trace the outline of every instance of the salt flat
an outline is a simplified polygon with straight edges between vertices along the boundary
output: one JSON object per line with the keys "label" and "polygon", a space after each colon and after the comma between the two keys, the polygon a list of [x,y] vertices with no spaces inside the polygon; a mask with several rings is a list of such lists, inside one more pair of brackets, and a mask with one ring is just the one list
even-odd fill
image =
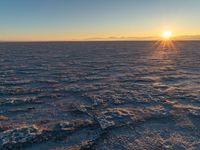
{"label": "salt flat", "polygon": [[156,47],[154,42],[130,42],[66,42],[0,43],[0,149],[26,149],[30,150],[59,149],[141,149],[200,149],[200,42],[196,41],[190,41],[174,42],[174,48],[167,47]]}

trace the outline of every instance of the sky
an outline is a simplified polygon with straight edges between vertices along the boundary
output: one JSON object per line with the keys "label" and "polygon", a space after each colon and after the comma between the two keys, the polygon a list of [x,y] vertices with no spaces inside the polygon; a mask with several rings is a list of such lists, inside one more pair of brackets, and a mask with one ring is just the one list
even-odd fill
{"label": "sky", "polygon": [[109,40],[118,39],[149,39],[160,36],[164,30],[171,30],[173,37],[200,37],[200,0],[0,0],[0,41],[48,41],[83,40],[92,40],[105,39]]}

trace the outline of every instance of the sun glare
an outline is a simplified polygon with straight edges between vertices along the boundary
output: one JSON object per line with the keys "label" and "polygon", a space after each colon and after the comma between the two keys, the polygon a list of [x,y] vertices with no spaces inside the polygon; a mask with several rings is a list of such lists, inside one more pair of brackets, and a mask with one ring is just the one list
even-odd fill
{"label": "sun glare", "polygon": [[171,32],[169,31],[164,31],[162,35],[162,37],[166,40],[168,40],[171,36]]}

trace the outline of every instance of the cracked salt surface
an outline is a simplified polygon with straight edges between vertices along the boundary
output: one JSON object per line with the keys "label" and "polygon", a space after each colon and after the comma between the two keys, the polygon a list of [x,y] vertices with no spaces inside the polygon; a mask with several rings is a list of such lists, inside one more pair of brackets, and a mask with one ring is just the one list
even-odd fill
{"label": "cracked salt surface", "polygon": [[200,42],[188,42],[175,42],[176,49],[166,48],[168,49],[153,48],[154,42],[85,42],[17,43],[0,43],[0,149],[5,150],[13,149],[42,150],[47,149],[51,150],[70,149],[142,149],[200,149],[200,55]]}

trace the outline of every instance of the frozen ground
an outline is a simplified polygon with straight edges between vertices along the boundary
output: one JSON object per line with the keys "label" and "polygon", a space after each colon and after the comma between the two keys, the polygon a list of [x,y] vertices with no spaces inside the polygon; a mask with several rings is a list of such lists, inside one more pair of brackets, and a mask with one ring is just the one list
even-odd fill
{"label": "frozen ground", "polygon": [[129,149],[143,150],[148,149],[154,150],[159,149],[176,149],[180,150],[185,149],[200,149],[200,42],[174,42],[176,48],[167,48],[155,47],[154,42],[73,42],[65,43],[0,43],[0,150],[16,149],[39,150],[67,150],[90,149],[107,150],[114,149],[118,150]]}

